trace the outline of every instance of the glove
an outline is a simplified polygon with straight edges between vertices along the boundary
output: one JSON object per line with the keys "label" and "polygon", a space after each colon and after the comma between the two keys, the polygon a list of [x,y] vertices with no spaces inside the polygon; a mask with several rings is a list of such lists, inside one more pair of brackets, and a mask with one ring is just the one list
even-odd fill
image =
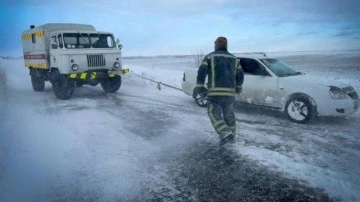
{"label": "glove", "polygon": [[240,94],[242,91],[242,86],[237,86],[235,89],[236,94]]}
{"label": "glove", "polygon": [[207,89],[206,88],[202,86],[203,87],[196,87],[194,88],[193,97],[197,95],[197,94],[202,95],[203,94],[207,94]]}

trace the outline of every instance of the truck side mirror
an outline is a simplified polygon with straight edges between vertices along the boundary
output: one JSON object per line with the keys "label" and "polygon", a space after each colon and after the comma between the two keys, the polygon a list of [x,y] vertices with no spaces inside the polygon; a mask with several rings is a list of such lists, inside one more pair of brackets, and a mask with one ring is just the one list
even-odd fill
{"label": "truck side mirror", "polygon": [[121,50],[123,47],[122,43],[121,45],[120,42],[119,38],[116,39],[116,44],[119,49]]}

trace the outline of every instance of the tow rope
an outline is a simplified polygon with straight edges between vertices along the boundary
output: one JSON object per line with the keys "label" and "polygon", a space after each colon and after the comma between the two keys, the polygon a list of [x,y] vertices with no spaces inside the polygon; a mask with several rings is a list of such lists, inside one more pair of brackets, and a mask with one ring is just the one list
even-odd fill
{"label": "tow rope", "polygon": [[158,88],[161,92],[161,85],[177,90],[184,92],[183,91],[183,90],[177,87],[167,84],[157,81],[153,80],[154,79],[147,78],[145,77],[132,72],[130,72],[134,75],[140,78],[151,81],[152,82],[157,83],[157,90]]}

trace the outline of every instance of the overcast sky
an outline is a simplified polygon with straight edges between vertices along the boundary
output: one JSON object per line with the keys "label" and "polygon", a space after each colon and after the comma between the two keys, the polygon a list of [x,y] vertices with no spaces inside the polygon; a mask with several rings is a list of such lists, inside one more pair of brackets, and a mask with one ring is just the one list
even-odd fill
{"label": "overcast sky", "polygon": [[360,0],[240,0],[125,0],[101,1],[89,0],[85,1],[67,0],[56,1],[46,0],[1,0],[0,7],[0,55],[7,55],[18,56],[22,55],[21,34],[32,24],[37,26],[46,23],[58,22],[85,23],[94,25],[98,31],[109,31],[114,33],[115,37],[120,39],[123,45],[123,56],[147,55],[196,54],[200,52],[208,52],[213,50],[213,43],[217,36],[224,36],[228,38],[230,52],[264,51],[310,51],[360,49]]}

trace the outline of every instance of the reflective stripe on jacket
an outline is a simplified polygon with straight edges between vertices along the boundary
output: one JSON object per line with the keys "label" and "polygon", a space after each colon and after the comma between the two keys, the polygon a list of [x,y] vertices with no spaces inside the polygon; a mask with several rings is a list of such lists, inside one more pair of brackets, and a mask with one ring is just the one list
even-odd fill
{"label": "reflective stripe on jacket", "polygon": [[205,86],[204,85],[207,74],[208,76],[208,82],[207,86],[208,92],[208,96],[235,96],[235,90],[236,86],[241,87],[244,79],[244,74],[242,68],[240,64],[240,60],[233,55],[229,53],[226,49],[219,49],[207,55],[203,60],[198,70],[197,83],[197,87]]}

